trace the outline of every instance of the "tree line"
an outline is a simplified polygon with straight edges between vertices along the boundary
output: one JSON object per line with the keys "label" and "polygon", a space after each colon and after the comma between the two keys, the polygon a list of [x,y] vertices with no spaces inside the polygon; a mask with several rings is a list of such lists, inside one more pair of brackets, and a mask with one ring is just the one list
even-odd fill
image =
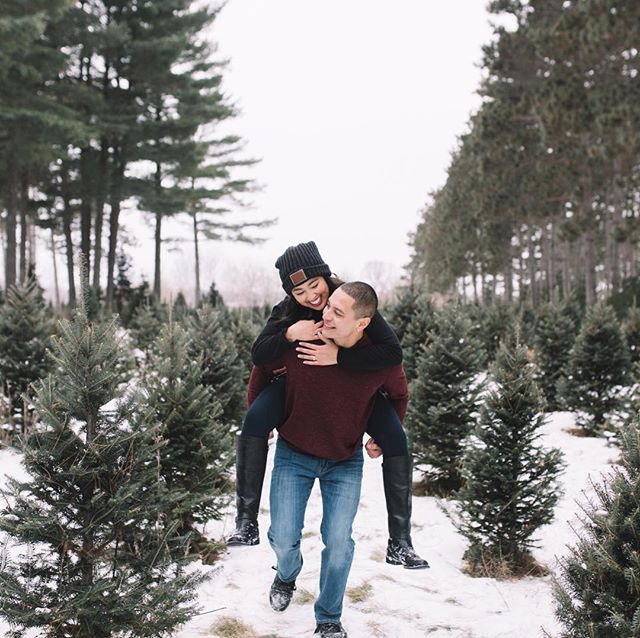
{"label": "tree line", "polygon": [[225,132],[238,111],[222,87],[225,60],[218,59],[209,34],[221,7],[184,0],[3,0],[0,4],[0,166],[0,219],[3,229],[5,287],[25,281],[36,263],[36,235],[47,234],[54,265],[57,250],[65,256],[70,305],[75,304],[77,274],[80,260],[86,261],[93,295],[103,294],[108,307],[113,307],[116,263],[123,244],[121,224],[124,216],[145,214],[153,223],[155,251],[152,291],[157,298],[161,295],[163,222],[168,216],[189,216],[194,249],[196,298],[201,297],[199,251],[202,240],[225,238],[238,241],[257,241],[247,229],[269,225],[269,220],[235,220],[232,212],[245,203],[256,184],[246,173],[256,160],[245,156],[241,136]]}
{"label": "tree line", "polygon": [[473,115],[452,156],[445,185],[431,194],[412,239],[413,253],[410,270],[414,282],[431,290],[446,291],[485,302],[500,295],[509,301],[517,298],[536,305],[546,300],[556,302],[577,290],[589,305],[620,290],[626,281],[638,275],[640,108],[640,5],[632,0],[495,0],[487,7],[496,21],[493,40],[482,49],[484,77],[479,90],[483,103]]}

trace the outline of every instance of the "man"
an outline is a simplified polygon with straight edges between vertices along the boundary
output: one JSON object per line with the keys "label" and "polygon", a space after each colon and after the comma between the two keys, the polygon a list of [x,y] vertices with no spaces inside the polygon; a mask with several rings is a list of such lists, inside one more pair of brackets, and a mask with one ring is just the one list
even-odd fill
{"label": "man", "polygon": [[[314,608],[317,625],[315,633],[322,638],[347,638],[341,623],[342,604],[355,544],[351,536],[353,521],[359,505],[363,461],[362,437],[378,391],[385,391],[401,419],[405,416],[408,397],[406,378],[401,364],[378,371],[346,370],[337,366],[315,367],[305,365],[293,348],[270,366],[254,368],[249,385],[250,403],[268,381],[274,369],[286,366],[287,380],[284,423],[280,426],[270,492],[271,522],[268,537],[277,557],[277,573],[270,591],[271,607],[283,612],[289,605],[303,561],[300,546],[306,506],[315,478],[319,479],[323,504],[321,531],[324,547],[321,558],[320,589]],[[323,312],[322,336],[345,348],[364,347],[368,338],[363,332],[378,308],[375,290],[361,281],[341,285],[331,296]]]}

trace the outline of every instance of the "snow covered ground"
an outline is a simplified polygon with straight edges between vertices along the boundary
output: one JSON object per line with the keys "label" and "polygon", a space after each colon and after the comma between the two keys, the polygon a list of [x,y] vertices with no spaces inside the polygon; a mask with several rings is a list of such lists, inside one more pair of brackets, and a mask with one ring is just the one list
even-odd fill
{"label": "snow covered ground", "polygon": [[[356,553],[348,587],[343,615],[343,623],[351,638],[385,637],[394,638],[540,638],[544,627],[552,636],[559,629],[554,617],[550,577],[506,581],[472,578],[462,572],[465,541],[457,533],[434,497],[414,497],[413,537],[416,550],[430,561],[431,569],[414,571],[388,565],[384,561],[387,533],[380,461],[366,459],[361,504],[354,526]],[[267,544],[269,475],[267,476],[260,523],[262,543],[256,547],[231,549],[216,565],[204,568],[212,575],[199,592],[203,614],[195,618],[177,632],[175,638],[192,638],[200,636],[227,638],[289,638],[314,635],[313,600],[317,590],[321,547],[319,529],[322,511],[317,487],[309,500],[303,542],[305,565],[297,583],[298,588],[291,607],[280,615],[272,611],[268,602],[268,592],[274,573],[271,569],[275,557]],[[619,454],[603,440],[580,438],[569,435],[566,430],[574,425],[571,413],[554,413],[546,423],[546,445],[558,447],[564,452],[567,468],[562,477],[565,494],[558,505],[555,522],[540,530],[540,549],[535,551],[536,558],[555,570],[557,557],[574,538],[568,522],[574,522],[577,510],[576,499],[583,500],[582,491],[589,490],[589,475],[597,482]],[[21,473],[18,456],[7,451],[0,453],[1,475]],[[211,523],[206,532],[213,538],[232,531],[234,513],[231,509],[223,521]],[[7,627],[0,622],[0,635]]]}

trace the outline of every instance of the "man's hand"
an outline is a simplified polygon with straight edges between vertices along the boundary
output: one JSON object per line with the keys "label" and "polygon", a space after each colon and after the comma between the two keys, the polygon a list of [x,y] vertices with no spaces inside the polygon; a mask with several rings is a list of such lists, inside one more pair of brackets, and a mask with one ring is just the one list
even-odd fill
{"label": "man's hand", "polygon": [[316,333],[323,327],[323,322],[321,321],[316,322],[312,320],[299,320],[288,328],[285,333],[286,339],[290,342],[312,340],[316,338]]}
{"label": "man's hand", "polygon": [[383,450],[378,446],[373,438],[369,438],[365,445],[365,449],[369,457],[373,459],[377,458],[383,454]]}
{"label": "man's hand", "polygon": [[333,341],[322,336],[321,332],[317,332],[314,338],[324,341],[322,345],[318,345],[309,343],[301,342],[296,349],[298,352],[298,357],[303,360],[304,364],[308,365],[325,366],[337,364],[338,347]]}

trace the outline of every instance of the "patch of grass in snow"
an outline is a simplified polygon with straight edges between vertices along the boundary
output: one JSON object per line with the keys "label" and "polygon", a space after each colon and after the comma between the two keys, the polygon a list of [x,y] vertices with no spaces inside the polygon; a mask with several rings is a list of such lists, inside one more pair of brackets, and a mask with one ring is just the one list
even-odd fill
{"label": "patch of grass in snow", "polygon": [[461,606],[462,604],[461,602],[454,598],[453,597],[449,597],[444,600],[444,602],[450,604],[458,606]]}
{"label": "patch of grass in snow", "polygon": [[350,600],[351,602],[356,603],[364,602],[370,598],[373,592],[373,587],[367,582],[365,582],[360,585],[346,589],[346,595]]}
{"label": "patch of grass in snow", "polygon": [[530,576],[535,578],[549,575],[549,569],[536,561],[534,557],[528,552],[522,552],[516,556],[508,557],[500,555],[488,548],[482,547],[472,547],[465,553],[466,567],[462,570],[472,577],[493,578],[500,580],[505,580]]}
{"label": "patch of grass in snow", "polygon": [[376,562],[384,562],[386,556],[386,552],[379,549],[372,551],[370,555],[370,560],[372,560]]}
{"label": "patch of grass in snow", "polygon": [[217,638],[261,638],[252,627],[244,623],[238,619],[230,616],[224,616],[217,620],[211,628],[211,635]]}
{"label": "patch of grass in snow", "polygon": [[298,588],[296,592],[293,602],[296,604],[301,605],[309,604],[315,600],[315,595],[311,592],[303,588]]}

